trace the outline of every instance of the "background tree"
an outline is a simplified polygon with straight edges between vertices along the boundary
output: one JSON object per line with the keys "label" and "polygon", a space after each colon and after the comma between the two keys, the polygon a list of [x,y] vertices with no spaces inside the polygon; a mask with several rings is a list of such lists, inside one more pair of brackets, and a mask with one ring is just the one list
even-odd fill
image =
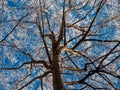
{"label": "background tree", "polygon": [[0,89],[3,90],[53,90],[75,89],[86,90],[119,90],[120,78],[120,42],[119,38],[120,33],[119,29],[120,27],[119,23],[120,18],[119,9],[119,3],[115,0],[114,1],[110,0],[1,0],[0,3],[0,37]]}

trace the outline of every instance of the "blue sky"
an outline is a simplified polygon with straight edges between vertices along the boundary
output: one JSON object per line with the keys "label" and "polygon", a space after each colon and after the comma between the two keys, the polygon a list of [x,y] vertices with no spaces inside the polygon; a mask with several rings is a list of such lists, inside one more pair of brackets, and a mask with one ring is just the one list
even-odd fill
{"label": "blue sky", "polygon": [[[0,46],[0,59],[1,59],[0,63],[0,67],[15,67],[25,62],[31,61],[29,56],[27,56],[14,49],[14,48],[10,46],[13,45],[12,42],[17,44],[20,48],[22,50],[27,53],[29,53],[33,55],[35,59],[47,59],[45,51],[45,49],[43,49],[43,43],[37,30],[38,30],[36,26],[32,24],[28,23],[21,22],[20,24],[8,38],[6,39],[8,46]],[[4,15],[3,20],[7,21],[8,20],[19,19],[27,13],[28,13],[30,9],[27,10],[23,8],[25,8],[31,5],[29,0],[6,0],[6,4],[10,9],[9,11],[9,9],[4,12]],[[19,70],[13,71],[0,71],[0,76],[4,81],[3,83],[1,78],[0,83],[0,90],[10,90],[12,85],[14,85],[13,81],[15,81],[21,78],[20,76],[24,76],[28,71],[27,67],[30,67],[26,65],[25,67]],[[110,43],[103,46],[103,43],[99,42],[92,42],[90,43],[85,43],[80,45],[76,50],[80,50],[84,52],[89,56],[89,54],[91,58],[97,57],[98,55],[102,55],[104,52],[108,52],[110,48],[111,48],[115,45]],[[57,31],[60,25],[59,24],[59,18],[61,18],[60,13],[62,5],[60,2],[59,6],[53,9],[50,5],[48,10],[46,10],[46,15],[50,15],[47,17],[49,18],[51,23],[52,23],[51,28],[53,32],[54,30],[57,36]],[[86,38],[89,39],[102,39],[100,40],[108,39],[106,40],[116,39],[115,36],[116,34],[116,30],[115,26],[110,27],[108,22],[104,27],[100,28],[98,32],[96,33],[101,36],[90,36]],[[78,20],[78,17],[82,19],[85,15],[92,7],[89,4],[85,7],[79,12],[76,10],[71,11],[68,16],[67,18],[71,20],[71,22]],[[102,23],[105,21],[110,17],[106,9],[106,7],[108,11],[109,9],[110,8],[105,5],[101,10],[98,15],[94,24],[94,25]],[[5,23],[4,23],[1,31],[2,35],[3,39],[9,31],[15,26],[16,22],[7,22]],[[84,68],[84,65],[90,61],[88,60],[82,56],[81,56],[77,58],[72,58],[79,67]],[[88,26],[91,22],[89,21],[94,18],[96,7],[82,22],[77,25],[81,25]],[[26,90],[39,90],[40,84],[40,80],[38,79],[28,86]],[[31,75],[29,78],[26,78],[26,81],[35,77],[41,73],[43,69],[39,68],[38,69],[34,68],[33,67]],[[74,80],[78,80],[82,78],[81,77],[77,77],[77,75],[75,72],[73,76],[69,75],[64,75],[63,77],[64,81]],[[67,36],[69,39],[74,37],[77,35],[79,35],[79,31],[75,31],[72,29],[68,29]],[[88,53],[84,50],[87,46],[89,44],[94,44],[92,45],[98,44],[102,44],[97,46],[97,45],[90,49]],[[24,19],[25,20],[32,21],[36,20],[35,16],[31,15]],[[73,40],[70,44],[71,47],[77,43],[81,38],[76,38],[78,39]],[[58,20],[54,21],[53,19],[53,15],[56,11],[58,15]],[[97,31],[97,30],[99,26],[94,26],[91,30],[92,32]],[[47,45],[51,48],[51,44],[50,39],[47,38]],[[49,33],[48,27],[45,23],[45,33]],[[78,88],[83,87],[82,85],[76,85],[75,88]],[[72,66],[72,64],[69,60],[67,63]],[[44,83],[44,86],[47,87],[48,83]],[[88,73],[89,72],[85,72],[84,74],[83,72],[83,76]],[[65,53],[62,53],[63,57],[65,56]],[[44,16],[44,20],[46,20],[45,14]],[[68,8],[69,4],[65,6]],[[118,64],[119,62],[115,63],[119,66]],[[66,73],[70,72],[66,70]],[[67,89],[70,86],[66,86]],[[57,11],[53,10],[55,9],[59,11]],[[100,35],[100,34],[104,34],[105,35]],[[2,72],[4,75],[1,74]],[[112,55],[115,56],[117,55]],[[112,58],[107,58],[110,59]]]}

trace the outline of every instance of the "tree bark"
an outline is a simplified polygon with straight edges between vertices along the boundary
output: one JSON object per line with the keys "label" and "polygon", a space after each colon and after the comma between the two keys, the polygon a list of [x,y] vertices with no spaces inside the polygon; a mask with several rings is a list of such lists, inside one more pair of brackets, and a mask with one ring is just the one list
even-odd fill
{"label": "tree bark", "polygon": [[[52,66],[52,70],[53,84],[53,89],[56,90],[64,90],[64,87],[63,82],[61,76],[60,63],[59,62],[60,58],[60,54],[59,50],[55,47],[53,47],[53,57]],[[55,46],[56,46],[56,45],[55,44]]]}

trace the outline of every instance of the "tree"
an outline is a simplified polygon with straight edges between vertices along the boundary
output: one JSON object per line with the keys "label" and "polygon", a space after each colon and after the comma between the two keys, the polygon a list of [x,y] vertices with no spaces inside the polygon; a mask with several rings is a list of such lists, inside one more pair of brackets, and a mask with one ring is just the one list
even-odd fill
{"label": "tree", "polygon": [[28,90],[45,90],[62,90],[66,89],[95,90],[116,90],[120,89],[119,85],[120,83],[120,49],[119,30],[120,26],[118,22],[119,22],[120,18],[119,9],[119,5],[117,5],[117,0],[111,1],[113,0],[0,0],[1,8],[1,12],[0,26],[1,24],[0,33],[1,37],[0,38],[0,85],[3,90],[19,90],[23,89]]}

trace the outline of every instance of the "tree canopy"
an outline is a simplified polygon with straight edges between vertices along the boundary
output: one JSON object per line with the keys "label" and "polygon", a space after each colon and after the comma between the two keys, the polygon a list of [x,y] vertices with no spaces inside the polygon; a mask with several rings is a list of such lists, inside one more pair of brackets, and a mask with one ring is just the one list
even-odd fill
{"label": "tree canopy", "polygon": [[82,90],[120,90],[120,28],[120,7],[119,0],[1,0],[0,3],[0,90],[62,90],[78,89]]}

